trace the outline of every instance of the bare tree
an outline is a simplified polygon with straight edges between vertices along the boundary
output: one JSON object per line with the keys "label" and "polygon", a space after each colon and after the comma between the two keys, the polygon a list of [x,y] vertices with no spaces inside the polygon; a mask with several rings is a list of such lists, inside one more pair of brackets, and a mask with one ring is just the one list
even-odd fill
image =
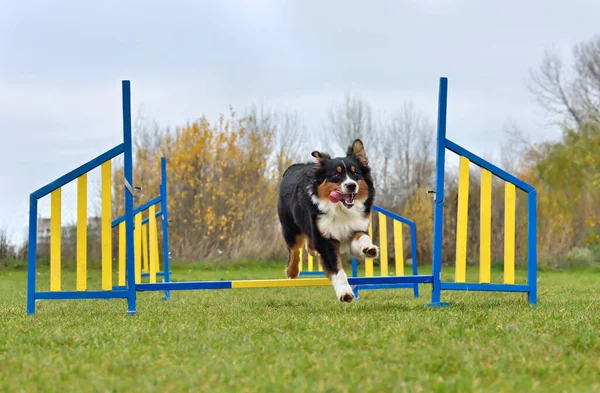
{"label": "bare tree", "polygon": [[334,104],[330,109],[328,115],[328,122],[325,127],[326,131],[321,134],[322,142],[326,147],[332,142],[345,151],[346,147],[352,143],[356,138],[362,139],[368,149],[373,145],[376,139],[371,106],[367,101],[358,96],[353,96],[347,93],[342,104]]}
{"label": "bare tree", "polygon": [[264,107],[264,105],[250,107],[248,114],[251,124],[264,129],[274,129],[275,133],[272,147],[273,152],[269,169],[276,172],[279,177],[285,169],[290,163],[305,160],[308,156],[306,141],[307,136],[306,127],[302,120],[296,112],[282,111],[278,112]]}
{"label": "bare tree", "polygon": [[573,66],[571,70],[566,69],[560,56],[556,50],[549,50],[544,54],[539,70],[530,72],[531,80],[528,86],[539,105],[551,115],[559,118],[559,124],[565,126],[573,126],[582,130],[584,122],[597,121],[600,108],[600,36],[590,41],[577,45],[573,49]]}
{"label": "bare tree", "polygon": [[386,157],[390,157],[389,169],[394,172],[386,176],[392,182],[385,187],[386,195],[382,195],[388,205],[400,206],[420,187],[430,187],[435,169],[434,152],[434,128],[428,120],[414,108],[413,103],[409,102],[403,105],[401,109],[388,120],[385,128],[384,141],[384,149]]}

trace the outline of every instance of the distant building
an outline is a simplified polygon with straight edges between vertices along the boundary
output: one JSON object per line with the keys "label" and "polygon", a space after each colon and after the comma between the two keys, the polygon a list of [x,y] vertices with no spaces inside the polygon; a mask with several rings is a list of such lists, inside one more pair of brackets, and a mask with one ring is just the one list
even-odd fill
{"label": "distant building", "polygon": [[[39,217],[37,224],[37,243],[40,245],[49,245],[51,236],[51,222],[50,218]],[[88,235],[94,233],[100,233],[101,229],[101,217],[88,217]],[[62,226],[62,235],[64,243],[72,239],[70,238],[76,235],[76,225],[71,226]]]}
{"label": "distant building", "polygon": [[37,244],[50,244],[50,218],[45,218],[39,217],[37,224]]}

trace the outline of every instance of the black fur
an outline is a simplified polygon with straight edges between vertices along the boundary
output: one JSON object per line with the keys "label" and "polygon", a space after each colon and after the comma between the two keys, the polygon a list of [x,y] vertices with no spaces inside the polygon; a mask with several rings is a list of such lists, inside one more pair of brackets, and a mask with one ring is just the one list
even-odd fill
{"label": "black fur", "polygon": [[[318,152],[312,152],[313,157],[317,158],[317,163],[294,164],[287,168],[280,184],[278,204],[278,213],[284,239],[290,250],[295,246],[299,237],[304,236],[308,238],[310,246],[320,254],[323,268],[328,277],[338,272],[338,265],[340,242],[348,239],[333,239],[325,237],[320,231],[317,225],[319,217],[323,214],[312,199],[311,194],[318,197],[318,188],[325,180],[334,187],[346,178],[346,173],[353,180],[357,182],[363,179],[366,184],[368,192],[366,198],[362,199],[364,206],[363,217],[368,217],[371,213],[375,195],[371,171],[365,156],[359,157],[354,155],[352,146],[359,141],[361,147],[362,141],[356,140],[348,149],[346,157],[330,158],[329,154]],[[341,166],[344,172],[338,173],[336,169]],[[356,173],[351,173],[351,166],[355,167]],[[353,210],[359,207],[354,205]]]}

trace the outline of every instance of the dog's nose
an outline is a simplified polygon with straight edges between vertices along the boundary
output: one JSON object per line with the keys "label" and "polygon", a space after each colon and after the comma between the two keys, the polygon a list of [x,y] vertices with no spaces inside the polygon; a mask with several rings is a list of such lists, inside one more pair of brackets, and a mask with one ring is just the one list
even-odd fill
{"label": "dog's nose", "polygon": [[347,190],[350,192],[355,192],[357,188],[357,184],[355,183],[350,183],[346,185]]}

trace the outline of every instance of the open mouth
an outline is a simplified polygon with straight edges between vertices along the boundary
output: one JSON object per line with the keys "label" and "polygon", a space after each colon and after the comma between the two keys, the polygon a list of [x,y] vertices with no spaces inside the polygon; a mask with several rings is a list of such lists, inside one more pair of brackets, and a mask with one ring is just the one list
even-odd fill
{"label": "open mouth", "polygon": [[354,207],[356,194],[352,193],[345,194],[337,190],[331,192],[329,196],[329,200],[334,203],[341,202],[346,208],[350,208]]}

